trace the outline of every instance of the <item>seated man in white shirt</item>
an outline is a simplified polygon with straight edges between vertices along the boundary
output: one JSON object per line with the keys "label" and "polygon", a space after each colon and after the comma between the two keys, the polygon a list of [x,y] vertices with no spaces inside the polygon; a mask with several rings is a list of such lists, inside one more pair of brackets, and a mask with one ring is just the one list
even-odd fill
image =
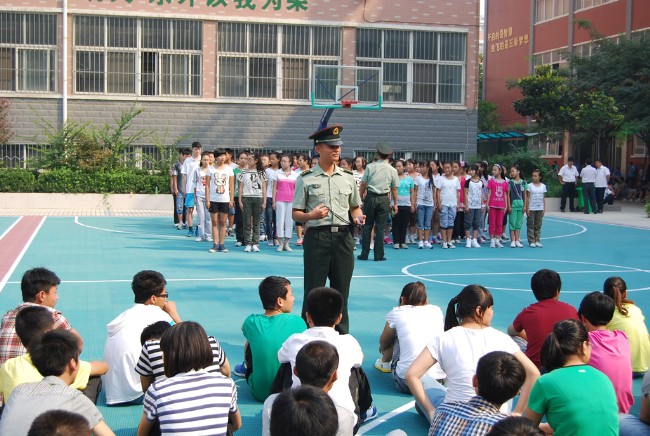
{"label": "seated man in white shirt", "polygon": [[[339,365],[339,356],[335,347],[328,342],[317,340],[309,343],[300,349],[296,357],[294,373],[300,380],[302,385],[309,385],[321,389],[326,393],[330,391],[337,378],[337,369]],[[337,436],[352,436],[357,417],[354,413],[338,405],[334,402],[338,418],[338,429]],[[270,419],[274,402],[279,394],[273,394],[264,402],[263,417],[263,436],[270,436]]]}
{"label": "seated man in white shirt", "polygon": [[110,370],[103,378],[107,404],[112,405],[143,400],[142,388],[139,374],[135,370],[142,347],[139,339],[143,329],[149,325],[159,321],[179,323],[181,319],[177,312],[175,303],[169,300],[164,277],[158,271],[144,270],[135,275],[132,282],[132,288],[135,298],[135,305],[123,312],[108,324],[108,336],[104,352],[104,361],[108,363]]}

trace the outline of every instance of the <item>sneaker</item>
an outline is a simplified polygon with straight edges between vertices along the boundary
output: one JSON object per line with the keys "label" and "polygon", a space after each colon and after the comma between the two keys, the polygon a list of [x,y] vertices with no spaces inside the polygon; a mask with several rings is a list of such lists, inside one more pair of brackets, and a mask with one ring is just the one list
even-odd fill
{"label": "sneaker", "polygon": [[220,245],[220,251],[223,253],[228,253],[228,249],[226,248],[224,244]]}
{"label": "sneaker", "polygon": [[444,249],[448,249],[449,247],[447,243],[448,242],[443,242],[442,244],[442,248]]}
{"label": "sneaker", "polygon": [[409,248],[407,244],[401,244],[401,248],[403,249],[407,249]]}
{"label": "sneaker", "polygon": [[375,364],[375,368],[382,372],[386,373],[390,373],[391,371],[391,362],[383,362],[381,358],[380,358],[376,360]]}
{"label": "sneaker", "polygon": [[241,241],[237,241],[235,244],[236,247],[240,247],[244,245],[243,244]]}
{"label": "sneaker", "polygon": [[377,409],[374,405],[369,407],[368,410],[360,414],[360,422],[364,423],[376,418],[378,416],[378,412]]}
{"label": "sneaker", "polygon": [[467,248],[472,248],[472,242],[473,240],[469,238],[467,238],[466,247]]}
{"label": "sneaker", "polygon": [[384,244],[391,244],[392,242],[392,241],[387,235],[384,239]]}
{"label": "sneaker", "polygon": [[513,241],[510,243],[510,247],[512,248],[516,248],[516,243],[517,242]]}
{"label": "sneaker", "polygon": [[374,242],[370,244],[370,249],[371,251],[374,250]]}
{"label": "sneaker", "polygon": [[246,376],[247,369],[246,364],[247,363],[243,362],[242,363],[235,365],[233,372],[236,376],[243,378]]}
{"label": "sneaker", "polygon": [[217,245],[213,245],[209,250],[210,253],[214,253],[218,251],[219,251],[219,247]]}
{"label": "sneaker", "polygon": [[497,248],[503,248],[503,245],[499,239],[496,239],[495,243]]}
{"label": "sneaker", "polygon": [[473,239],[472,238],[471,243],[472,248],[481,248],[481,246],[477,240],[478,239]]}
{"label": "sneaker", "polygon": [[273,242],[274,246],[279,246],[280,244],[280,243],[278,239],[274,239]]}
{"label": "sneaker", "polygon": [[260,252],[259,246],[257,244],[253,244],[255,245],[252,245],[252,251],[255,252]]}
{"label": "sneaker", "polygon": [[252,246],[251,245],[247,245],[244,251],[247,252],[251,252],[252,248]]}
{"label": "sneaker", "polygon": [[536,243],[532,242],[534,243],[530,243],[529,246],[531,248],[536,248]]}
{"label": "sneaker", "polygon": [[280,245],[278,246],[276,251],[278,252],[282,252],[284,249],[284,245]]}
{"label": "sneaker", "polygon": [[490,244],[490,248],[496,248],[496,239],[492,238]]}
{"label": "sneaker", "polygon": [[197,242],[201,242],[205,241],[204,237],[198,236],[200,237],[196,237],[195,240]]}
{"label": "sneaker", "polygon": [[523,248],[523,244],[518,240],[514,242],[516,243],[515,244],[517,248]]}
{"label": "sneaker", "polygon": [[[293,251],[288,241],[286,241],[284,245],[284,251],[291,252]],[[355,248],[356,250],[356,247]]]}
{"label": "sneaker", "polygon": [[181,230],[183,228],[183,224],[181,223],[177,223],[176,225],[175,223],[175,227],[177,230]]}
{"label": "sneaker", "polygon": [[213,238],[209,235],[208,234],[205,238],[205,241],[212,242],[213,242]]}
{"label": "sneaker", "polygon": [[431,249],[433,248],[433,245],[427,241],[425,241],[424,244],[424,248]]}
{"label": "sneaker", "polygon": [[197,237],[198,237],[199,233],[199,229],[197,225],[197,229],[196,227],[194,231],[194,236]]}
{"label": "sneaker", "polygon": [[483,244],[486,243],[486,238],[482,236],[478,238],[478,242],[479,244]]}
{"label": "sneaker", "polygon": [[502,240],[508,240],[510,239],[508,235],[507,234],[503,234],[501,237]]}
{"label": "sneaker", "polygon": [[190,227],[187,235],[187,237],[193,237],[194,235],[194,230],[191,228]]}
{"label": "sneaker", "polygon": [[539,248],[543,248],[543,246],[538,240],[535,244],[536,247]]}
{"label": "sneaker", "polygon": [[456,247],[453,243],[453,241],[449,241],[451,242],[448,242],[448,248],[451,249],[455,249]]}
{"label": "sneaker", "polygon": [[260,242],[264,241],[268,240],[267,239],[266,235],[261,235],[260,238]]}
{"label": "sneaker", "polygon": [[453,242],[456,243],[460,244],[462,242],[461,239],[462,238],[455,238],[457,239]]}
{"label": "sneaker", "polygon": [[400,244],[396,243],[393,245],[394,249],[398,249],[400,248]]}
{"label": "sneaker", "polygon": [[303,238],[299,238],[296,243],[296,245],[301,246],[303,245]]}
{"label": "sneaker", "polygon": [[423,241],[419,241],[418,244],[418,249],[423,249],[424,247],[424,243]]}
{"label": "sneaker", "polygon": [[268,245],[268,246],[272,247],[276,245],[272,240],[269,240]]}

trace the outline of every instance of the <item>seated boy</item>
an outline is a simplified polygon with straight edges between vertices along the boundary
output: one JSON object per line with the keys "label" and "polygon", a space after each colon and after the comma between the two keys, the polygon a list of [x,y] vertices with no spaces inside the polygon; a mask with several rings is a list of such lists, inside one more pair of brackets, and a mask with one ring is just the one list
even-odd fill
{"label": "seated boy", "polygon": [[619,413],[627,413],[634,402],[632,391],[632,373],[631,354],[629,342],[625,333],[619,330],[609,331],[606,327],[613,317],[615,309],[615,304],[612,298],[600,292],[592,292],[584,297],[580,305],[578,313],[589,334],[589,341],[591,345],[591,354],[588,364],[602,372],[611,380],[616,394]]}
{"label": "seated boy", "polygon": [[38,416],[33,422],[27,436],[91,436],[91,430],[88,421],[82,416],[76,413],[59,410],[54,410],[45,412]]}
{"label": "seated boy", "polygon": [[247,317],[242,326],[242,331],[247,340],[245,347],[245,370],[241,365],[237,365],[235,374],[246,377],[253,397],[260,401],[264,401],[269,395],[271,385],[280,365],[277,359],[277,353],[286,339],[295,333],[300,333],[306,330],[305,322],[300,316],[291,314],[295,299],[290,285],[290,281],[283,277],[270,276],[261,281],[259,288],[259,294],[264,310],[264,314],[253,314]]}
{"label": "seated boy", "polygon": [[148,270],[138,272],[134,277],[131,285],[135,299],[135,305],[123,312],[107,325],[108,335],[104,351],[104,360],[109,364],[110,370],[107,374],[103,376],[107,403],[109,405],[141,400],[143,395],[139,374],[135,370],[142,347],[139,338],[145,327],[158,321],[175,322],[181,322],[174,302],[168,300],[169,295],[166,290],[166,282],[163,276],[159,272]]}
{"label": "seated boy", "polygon": [[[172,327],[167,321],[159,321],[145,328],[142,333],[140,339],[142,344],[142,348],[138,362],[135,370],[139,374],[143,393],[145,393],[149,386],[155,381],[165,379],[163,360],[163,354],[160,347],[160,339],[165,331]],[[225,376],[230,378],[230,367],[225,353],[222,349],[218,341],[212,336],[207,336],[211,346],[213,357],[213,365],[204,369],[208,372],[219,372]]]}
{"label": "seated boy", "polygon": [[331,398],[321,389],[310,386],[301,386],[296,389],[287,390],[278,395],[272,411],[270,429],[270,436],[315,436],[337,436],[338,426],[336,409]]}
{"label": "seated boy", "polygon": [[39,306],[46,307],[54,316],[54,328],[68,330],[77,334],[68,321],[60,312],[54,309],[58,299],[57,287],[60,283],[59,277],[53,272],[45,268],[35,268],[25,272],[21,281],[21,287],[23,303],[4,314],[0,327],[0,365],[4,364],[8,359],[26,354],[26,349],[16,334],[15,325],[15,318],[22,309],[29,306]]}
{"label": "seated boy", "polygon": [[0,435],[26,435],[35,419],[44,412],[55,410],[63,410],[80,414],[87,420],[95,436],[115,435],[106,424],[99,410],[87,397],[77,390],[68,386],[74,381],[79,368],[79,340],[77,336],[67,331],[51,330],[44,334],[39,343],[30,348],[30,356],[37,370],[44,376],[43,380],[33,383],[24,383],[16,387],[5,407],[0,424]]}
{"label": "seated boy", "polygon": [[[28,354],[10,359],[0,367],[0,393],[5,402],[8,401],[14,389],[22,383],[37,382],[44,379],[32,362],[29,350],[39,343],[42,335],[46,332],[53,329],[54,319],[51,312],[43,306],[27,306],[16,315],[15,328],[19,338],[27,348]],[[88,362],[80,360],[76,377],[70,386],[76,389],[85,390],[89,384],[90,377],[98,377],[94,380],[100,381],[98,376],[105,374],[108,370],[108,365],[104,362]],[[95,403],[100,388],[94,384],[86,394]]]}
{"label": "seated boy", "polygon": [[473,383],[477,396],[472,397],[468,402],[450,402],[444,403],[437,408],[431,423],[429,435],[444,435],[459,434],[478,436],[487,434],[495,423],[508,416],[499,411],[502,404],[515,396],[524,382],[526,375],[523,365],[510,353],[499,351],[493,351],[480,358],[477,365],[476,373],[473,378]]}
{"label": "seated boy", "polygon": [[[350,386],[357,382],[357,377],[351,377],[352,370],[361,367],[363,360],[363,353],[359,344],[353,336],[348,334],[340,334],[335,328],[340,322],[342,318],[343,298],[339,292],[331,288],[321,287],[309,292],[306,303],[307,312],[306,316],[309,327],[306,331],[292,335],[286,340],[277,354],[280,363],[289,362],[294,373],[292,377],[292,388],[300,387],[300,381],[295,374],[296,357],[301,348],[308,343],[317,340],[323,340],[335,346],[339,355],[339,364],[337,370],[338,378],[334,383],[329,393],[335,403],[353,413],[358,413],[360,421],[364,421],[377,417],[377,411],[373,405],[369,387],[364,379],[358,389]],[[359,398],[353,398],[352,391],[359,394]]]}
{"label": "seated boy", "polygon": [[[296,357],[296,362],[294,371],[303,386],[307,385],[322,389],[325,394],[329,392],[337,378],[337,369],[339,362],[339,356],[335,347],[327,342],[317,340],[309,343],[300,349]],[[337,436],[352,436],[354,427],[357,419],[355,414],[335,403],[338,419],[338,429]],[[264,403],[262,436],[270,436],[270,420],[275,400],[279,394],[272,394]]]}
{"label": "seated boy", "polygon": [[543,269],[536,272],[531,279],[531,289],[538,302],[531,305],[521,311],[516,317],[514,321],[508,328],[508,334],[515,337],[516,343],[527,342],[526,348],[520,347],[537,367],[541,368],[541,359],[540,354],[542,345],[545,339],[552,331],[555,323],[568,319],[578,320],[577,310],[572,306],[559,300],[561,285],[561,278],[557,272],[547,269]]}

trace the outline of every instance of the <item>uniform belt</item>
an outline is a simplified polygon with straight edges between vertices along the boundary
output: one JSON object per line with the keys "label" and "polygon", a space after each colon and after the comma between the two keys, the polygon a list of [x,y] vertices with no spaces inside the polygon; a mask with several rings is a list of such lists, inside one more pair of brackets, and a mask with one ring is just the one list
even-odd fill
{"label": "uniform belt", "polygon": [[310,228],[309,230],[320,231],[325,231],[333,233],[344,232],[350,232],[349,225],[327,225],[325,226],[319,226]]}
{"label": "uniform belt", "polygon": [[388,196],[388,193],[377,193],[370,191],[368,191],[368,194],[374,196]]}

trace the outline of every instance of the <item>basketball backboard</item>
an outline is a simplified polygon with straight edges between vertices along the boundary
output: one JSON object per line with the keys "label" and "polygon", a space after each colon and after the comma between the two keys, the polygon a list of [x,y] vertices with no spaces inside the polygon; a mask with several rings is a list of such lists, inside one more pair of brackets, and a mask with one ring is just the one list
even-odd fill
{"label": "basketball backboard", "polygon": [[325,109],[346,108],[366,110],[379,110],[382,106],[382,69],[378,67],[344,66],[335,65],[314,65],[311,88],[311,99],[312,107]]}

